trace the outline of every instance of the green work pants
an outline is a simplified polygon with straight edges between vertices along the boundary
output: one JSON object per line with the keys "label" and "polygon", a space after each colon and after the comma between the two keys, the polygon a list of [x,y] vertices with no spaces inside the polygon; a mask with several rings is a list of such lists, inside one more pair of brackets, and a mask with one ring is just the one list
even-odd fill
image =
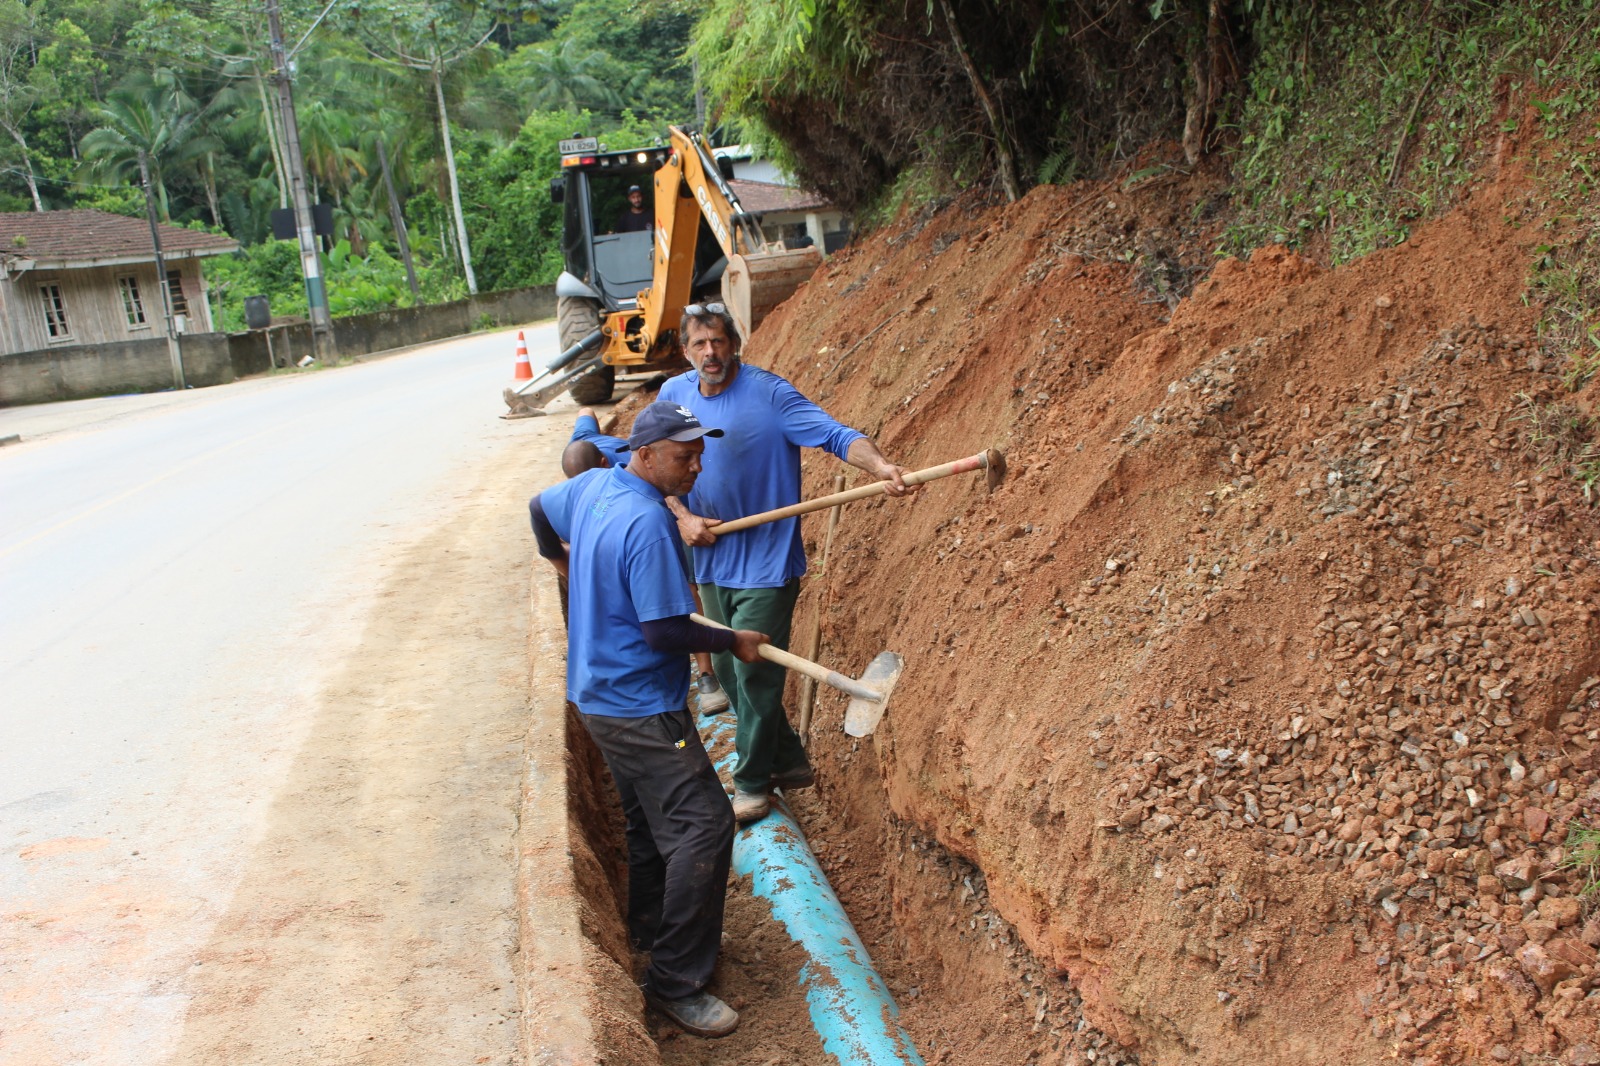
{"label": "green work pants", "polygon": [[[788,719],[782,702],[787,670],[764,659],[751,665],[740,661],[728,651],[713,655],[713,668],[726,690],[736,716],[735,736],[737,757],[733,777],[736,788],[746,793],[765,793],[773,773],[786,773],[809,764],[806,753]],[[776,647],[787,650],[799,585],[798,579],[792,579],[780,588],[740,589],[703,584],[699,588],[707,616],[734,629],[753,630],[767,634]]]}

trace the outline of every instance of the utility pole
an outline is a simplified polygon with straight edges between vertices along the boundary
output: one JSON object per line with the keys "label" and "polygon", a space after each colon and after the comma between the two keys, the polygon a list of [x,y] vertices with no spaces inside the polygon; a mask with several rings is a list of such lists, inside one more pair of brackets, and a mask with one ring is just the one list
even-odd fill
{"label": "utility pole", "polygon": [[146,203],[156,268],[158,289],[161,295],[164,320],[175,389],[182,390],[186,388],[180,341],[175,329],[171,296],[168,286],[166,266],[162,251],[158,223],[158,217],[151,182],[147,154],[141,147],[138,151],[138,162]]}
{"label": "utility pole", "polygon": [[283,124],[285,162],[288,169],[313,337],[314,352],[325,362],[335,356],[331,319],[316,241],[293,100],[290,61],[283,38],[279,0],[265,0],[269,26],[274,81],[276,82]]}

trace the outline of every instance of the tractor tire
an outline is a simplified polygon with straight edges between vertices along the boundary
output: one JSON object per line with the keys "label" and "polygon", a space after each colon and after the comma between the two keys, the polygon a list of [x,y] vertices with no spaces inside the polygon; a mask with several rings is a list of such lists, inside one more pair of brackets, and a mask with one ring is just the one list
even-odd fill
{"label": "tractor tire", "polygon": [[[558,297],[558,329],[560,348],[564,352],[600,327],[600,309],[594,301],[581,297],[564,297]],[[571,397],[580,404],[587,405],[607,402],[612,398],[615,379],[615,367],[608,365],[604,366],[575,380],[569,390]]]}

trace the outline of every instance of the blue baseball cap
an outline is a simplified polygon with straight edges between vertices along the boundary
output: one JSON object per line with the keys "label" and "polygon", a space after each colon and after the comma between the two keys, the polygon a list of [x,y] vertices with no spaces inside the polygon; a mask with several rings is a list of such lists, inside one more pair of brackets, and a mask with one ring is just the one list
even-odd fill
{"label": "blue baseball cap", "polygon": [[636,416],[628,442],[629,448],[636,449],[668,439],[679,442],[691,441],[704,436],[721,437],[724,430],[704,427],[690,409],[671,401],[657,401],[648,405]]}

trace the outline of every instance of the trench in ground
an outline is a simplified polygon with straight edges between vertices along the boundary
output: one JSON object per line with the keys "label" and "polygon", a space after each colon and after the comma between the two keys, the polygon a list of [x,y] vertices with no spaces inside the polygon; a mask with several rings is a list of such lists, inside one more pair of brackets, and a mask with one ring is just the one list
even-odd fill
{"label": "trench in ground", "polygon": [[[789,798],[792,812],[901,1009],[901,1021],[926,1062],[956,1066],[1072,1062],[1134,1066],[1140,1060],[1084,1020],[1079,998],[1067,981],[1033,956],[991,905],[983,871],[937,844],[926,831],[895,818],[888,808],[870,741],[840,736],[821,736],[812,744],[820,785]],[[647,960],[629,949],[625,932],[626,868],[621,813],[605,764],[569,705],[567,731],[572,849],[584,934],[594,948],[592,974],[607,1017],[595,1026],[604,1062],[621,1066],[756,1066],[829,1062],[811,1025],[797,975],[805,957],[744,880],[730,884],[722,957],[711,989],[741,1011],[741,1029],[725,1040],[689,1038],[644,1004],[635,987]]]}

